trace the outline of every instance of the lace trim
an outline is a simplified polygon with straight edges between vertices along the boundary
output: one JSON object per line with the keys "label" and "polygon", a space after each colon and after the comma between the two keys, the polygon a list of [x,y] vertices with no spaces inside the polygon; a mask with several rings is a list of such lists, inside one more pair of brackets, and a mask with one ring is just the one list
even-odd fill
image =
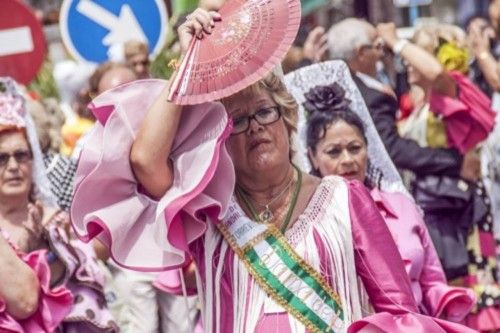
{"label": "lace trim", "polygon": [[290,245],[294,247],[304,240],[304,239],[309,232],[311,227],[322,220],[327,211],[327,207],[331,204],[331,200],[333,196],[334,190],[338,183],[344,181],[337,177],[324,177],[322,180],[304,211],[298,218],[291,228],[286,231],[285,235]]}

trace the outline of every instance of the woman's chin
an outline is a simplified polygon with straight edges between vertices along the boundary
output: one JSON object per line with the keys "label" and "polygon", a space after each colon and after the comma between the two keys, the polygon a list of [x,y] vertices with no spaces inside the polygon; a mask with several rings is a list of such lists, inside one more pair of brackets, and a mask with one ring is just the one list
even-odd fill
{"label": "woman's chin", "polygon": [[342,175],[343,178],[349,181],[355,181],[355,180],[363,182],[363,181],[360,176],[360,175],[356,173],[357,174],[350,174]]}
{"label": "woman's chin", "polygon": [[256,171],[260,171],[260,172],[273,169],[277,166],[281,165],[284,163],[273,154],[269,153],[263,153],[255,156],[252,156],[249,160],[249,167],[254,170]]}
{"label": "woman's chin", "polygon": [[17,198],[21,196],[25,196],[28,197],[29,193],[30,192],[26,190],[25,186],[7,186],[2,189],[2,196],[6,198]]}

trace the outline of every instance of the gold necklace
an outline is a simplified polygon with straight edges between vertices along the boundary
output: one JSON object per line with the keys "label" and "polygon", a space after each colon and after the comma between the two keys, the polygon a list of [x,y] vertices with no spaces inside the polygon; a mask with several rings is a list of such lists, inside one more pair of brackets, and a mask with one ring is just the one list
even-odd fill
{"label": "gold necklace", "polygon": [[[293,192],[290,204],[287,204],[288,208],[287,214],[281,230],[284,233],[288,227],[289,223],[290,223],[292,214],[296,205],[300,191],[302,183],[302,174],[300,170],[294,165],[293,166],[297,174],[297,183]],[[267,223],[271,223],[273,218],[272,213],[270,218],[266,220],[264,215],[265,211],[258,214],[253,206],[247,197],[238,186],[236,190],[239,195],[248,209],[251,213],[253,217],[256,222]],[[292,178],[295,179],[295,176]]]}
{"label": "gold necklace", "polygon": [[261,213],[257,214],[259,219],[262,223],[270,223],[274,217],[273,213],[269,207],[279,199],[289,189],[293,182],[295,178],[295,173],[290,180],[284,188],[275,196],[268,202],[264,204],[259,202],[250,196],[244,193],[240,186],[237,187],[238,192],[244,201],[247,206],[253,207],[248,199],[250,199],[260,206],[265,208]]}

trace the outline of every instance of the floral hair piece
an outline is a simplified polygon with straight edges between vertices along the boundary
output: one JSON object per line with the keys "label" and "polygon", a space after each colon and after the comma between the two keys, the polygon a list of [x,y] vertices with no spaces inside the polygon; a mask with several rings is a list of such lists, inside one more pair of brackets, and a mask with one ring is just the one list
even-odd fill
{"label": "floral hair piece", "polygon": [[468,73],[469,67],[469,53],[467,49],[459,47],[456,43],[453,42],[443,41],[437,49],[436,56],[438,60],[447,70],[452,71],[458,71],[464,74]]}
{"label": "floral hair piece", "polygon": [[304,96],[306,100],[303,104],[304,109],[310,114],[317,112],[327,112],[344,111],[349,110],[351,101],[346,96],[345,90],[338,83],[334,83],[330,85],[312,87]]}
{"label": "floral hair piece", "polygon": [[26,123],[24,119],[26,113],[25,106],[25,101],[23,97],[17,89],[15,83],[12,79],[5,77],[0,77],[0,127],[9,127],[24,128],[26,127]]}

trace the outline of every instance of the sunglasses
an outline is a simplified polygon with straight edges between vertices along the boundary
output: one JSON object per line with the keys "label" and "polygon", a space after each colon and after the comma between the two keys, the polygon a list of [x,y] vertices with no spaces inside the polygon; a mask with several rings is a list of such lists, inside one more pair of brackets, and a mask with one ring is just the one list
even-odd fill
{"label": "sunglasses", "polygon": [[12,153],[0,153],[0,167],[4,167],[9,163],[11,156],[15,159],[18,164],[24,164],[32,160],[33,156],[30,150],[17,150]]}

